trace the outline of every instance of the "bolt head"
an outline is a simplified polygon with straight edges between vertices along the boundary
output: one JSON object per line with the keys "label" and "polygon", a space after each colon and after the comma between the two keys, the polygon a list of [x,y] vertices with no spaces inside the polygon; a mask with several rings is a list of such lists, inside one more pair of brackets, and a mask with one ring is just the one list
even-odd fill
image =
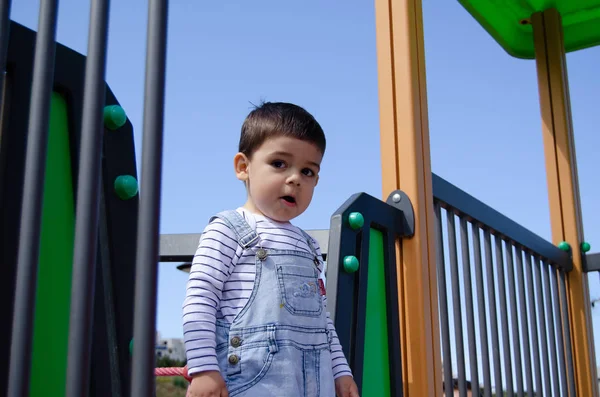
{"label": "bolt head", "polygon": [[364,223],[364,219],[363,215],[359,212],[353,212],[349,214],[348,221],[349,225],[353,230],[357,230],[363,227]]}
{"label": "bolt head", "polygon": [[558,244],[558,248],[561,250],[566,252],[570,250],[570,247],[568,243],[564,241],[562,241]]}
{"label": "bolt head", "polygon": [[357,271],[359,267],[359,262],[357,257],[350,255],[343,258],[343,264],[344,270],[348,273],[353,273]]}
{"label": "bolt head", "polygon": [[591,245],[590,244],[586,242],[582,242],[581,246],[582,252],[584,252],[585,253],[590,251],[591,247]]}

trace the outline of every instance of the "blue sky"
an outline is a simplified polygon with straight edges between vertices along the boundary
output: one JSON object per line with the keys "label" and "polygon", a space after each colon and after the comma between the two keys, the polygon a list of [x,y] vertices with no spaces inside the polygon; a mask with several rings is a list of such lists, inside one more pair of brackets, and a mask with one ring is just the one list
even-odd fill
{"label": "blue sky", "polygon": [[[314,114],[327,132],[328,146],[319,183],[311,208],[296,221],[298,225],[307,229],[329,228],[329,217],[350,194],[361,191],[381,197],[381,178],[375,25],[373,2],[314,1],[290,2],[269,0],[229,2],[174,1],[170,4],[161,233],[201,232],[211,214],[244,203],[243,186],[235,179],[232,167],[240,126],[252,103],[264,100],[296,102]],[[424,3],[425,35],[432,166],[434,172],[548,240],[551,235],[535,63],[509,57],[456,1],[428,1]],[[600,80],[597,76],[600,47],[569,54],[568,61],[580,186],[586,237],[594,251],[600,250],[600,222],[597,208],[600,186],[597,178],[600,114],[597,109]],[[112,1],[106,79],[134,125],[138,163],[141,152],[146,23],[146,0]],[[181,337],[180,310],[187,276],[176,270],[174,264],[161,264],[157,327],[165,337]],[[86,54],[90,2],[78,0],[60,1],[57,41]],[[11,19],[37,30],[38,1],[23,0],[13,2]],[[598,275],[591,274],[592,299],[600,295]],[[596,328],[600,328],[598,312],[594,313]]]}

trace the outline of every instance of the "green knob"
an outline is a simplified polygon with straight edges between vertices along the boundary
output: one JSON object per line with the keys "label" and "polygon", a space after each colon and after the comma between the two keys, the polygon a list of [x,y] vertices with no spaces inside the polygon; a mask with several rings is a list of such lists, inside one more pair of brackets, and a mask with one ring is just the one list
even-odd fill
{"label": "green knob", "polygon": [[363,215],[359,212],[353,212],[349,214],[349,216],[348,221],[350,226],[353,230],[357,230],[361,228],[364,224],[364,219]]}
{"label": "green knob", "polygon": [[133,354],[133,342],[134,342],[133,338],[132,338],[129,344],[129,348],[130,354]]}
{"label": "green knob", "polygon": [[563,251],[568,252],[570,249],[570,247],[568,243],[564,241],[563,241],[558,244],[558,248]]}
{"label": "green knob", "polygon": [[138,192],[138,183],[135,177],[128,175],[121,175],[116,178],[114,184],[115,193],[123,200],[127,200],[133,198]]}
{"label": "green knob", "polygon": [[127,118],[126,114],[124,110],[121,106],[117,105],[109,105],[104,108],[104,123],[105,127],[111,130],[115,130],[123,126],[126,122]]}
{"label": "green knob", "polygon": [[358,259],[354,256],[350,255],[351,256],[345,256],[343,260],[343,262],[344,270],[349,273],[352,273],[357,271],[359,267],[359,263]]}
{"label": "green knob", "polygon": [[586,242],[582,242],[581,247],[582,252],[586,253],[591,250],[591,246],[590,244]]}

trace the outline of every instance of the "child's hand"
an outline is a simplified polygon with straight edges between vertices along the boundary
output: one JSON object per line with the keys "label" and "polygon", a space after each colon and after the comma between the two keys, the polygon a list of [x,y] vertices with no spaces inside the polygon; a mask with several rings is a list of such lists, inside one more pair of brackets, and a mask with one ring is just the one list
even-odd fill
{"label": "child's hand", "polygon": [[228,397],[228,391],[224,380],[219,371],[206,371],[194,376],[188,389],[186,397]]}
{"label": "child's hand", "polygon": [[352,377],[348,375],[344,376],[341,376],[335,380],[335,384],[336,394],[339,397],[360,397],[359,395],[357,386]]}

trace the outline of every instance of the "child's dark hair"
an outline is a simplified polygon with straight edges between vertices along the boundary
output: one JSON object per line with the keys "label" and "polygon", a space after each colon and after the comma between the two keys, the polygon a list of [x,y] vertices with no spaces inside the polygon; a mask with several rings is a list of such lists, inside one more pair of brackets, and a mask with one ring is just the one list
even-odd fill
{"label": "child's dark hair", "polygon": [[324,154],[326,146],[326,140],[323,130],[320,125],[312,115],[301,107],[290,103],[276,102],[266,102],[256,107],[249,114],[242,125],[239,143],[239,152],[243,153],[250,158],[256,149],[260,147],[266,139],[278,136],[285,136],[295,138],[315,144],[320,150]]}

